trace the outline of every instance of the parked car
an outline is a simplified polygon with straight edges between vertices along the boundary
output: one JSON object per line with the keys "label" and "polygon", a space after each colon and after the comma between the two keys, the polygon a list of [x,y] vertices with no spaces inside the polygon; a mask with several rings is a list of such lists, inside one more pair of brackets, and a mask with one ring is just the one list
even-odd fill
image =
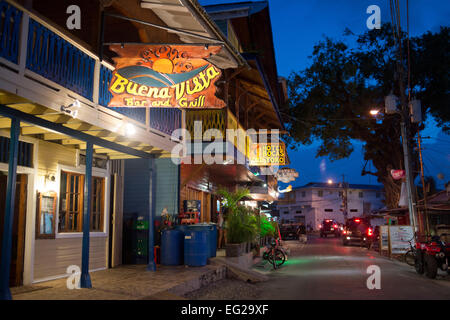
{"label": "parked car", "polygon": [[374,235],[374,231],[369,222],[365,218],[353,217],[355,218],[348,219],[345,225],[344,229],[342,233],[343,245],[345,246],[351,243],[356,243],[362,246],[366,247],[370,247],[373,240]]}
{"label": "parked car", "polygon": [[320,229],[320,237],[326,237],[329,235],[333,235],[334,237],[338,237],[340,236],[340,232],[338,223],[334,220],[330,219],[325,219],[319,227]]}
{"label": "parked car", "polygon": [[298,240],[298,225],[296,224],[282,224],[280,227],[280,231],[281,237],[283,240]]}

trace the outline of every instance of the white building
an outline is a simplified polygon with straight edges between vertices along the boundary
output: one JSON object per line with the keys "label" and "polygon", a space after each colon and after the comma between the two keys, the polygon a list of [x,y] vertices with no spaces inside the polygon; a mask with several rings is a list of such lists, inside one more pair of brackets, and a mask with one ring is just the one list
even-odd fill
{"label": "white building", "polygon": [[345,196],[347,193],[347,203],[348,213],[347,218],[362,216],[380,208],[384,207],[384,195],[383,186],[379,185],[345,184],[345,189],[342,183],[309,183],[304,186],[295,188],[291,192],[284,194],[284,197],[278,201],[277,206],[280,221],[303,222],[306,226],[310,226],[316,231],[323,220],[324,219],[333,219],[341,223],[345,222],[344,210]]}

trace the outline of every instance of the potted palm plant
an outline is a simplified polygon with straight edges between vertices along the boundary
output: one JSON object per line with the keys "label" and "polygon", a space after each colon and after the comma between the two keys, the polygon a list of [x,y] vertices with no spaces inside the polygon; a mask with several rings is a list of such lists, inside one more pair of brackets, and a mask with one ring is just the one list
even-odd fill
{"label": "potted palm plant", "polygon": [[223,200],[223,205],[227,213],[225,217],[226,230],[227,234],[226,256],[231,257],[237,257],[248,251],[247,246],[248,248],[247,242],[252,241],[255,237],[257,233],[257,229],[256,220],[251,212],[246,207],[239,204],[242,199],[249,195],[249,189],[239,189],[234,192],[230,192],[223,188],[218,191],[218,194],[222,196]]}

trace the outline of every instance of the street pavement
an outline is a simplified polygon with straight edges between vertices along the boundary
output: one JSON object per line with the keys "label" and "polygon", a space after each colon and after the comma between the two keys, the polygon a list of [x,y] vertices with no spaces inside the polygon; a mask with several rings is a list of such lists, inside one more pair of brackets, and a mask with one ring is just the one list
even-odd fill
{"label": "street pavement", "polygon": [[[266,282],[255,284],[260,294],[258,299],[278,300],[317,299],[444,299],[450,299],[450,276],[440,270],[436,280],[431,280],[422,275],[416,274],[415,269],[403,263],[380,256],[379,253],[355,246],[343,246],[341,239],[329,238],[322,238],[314,235],[310,236],[305,246],[295,241],[287,242],[291,252],[288,260],[280,269],[273,271],[267,268],[263,271],[271,279]],[[380,282],[381,288],[369,290],[366,283],[372,273],[368,274],[366,269],[373,264],[379,267],[381,273]],[[261,271],[261,267],[254,269]]]}

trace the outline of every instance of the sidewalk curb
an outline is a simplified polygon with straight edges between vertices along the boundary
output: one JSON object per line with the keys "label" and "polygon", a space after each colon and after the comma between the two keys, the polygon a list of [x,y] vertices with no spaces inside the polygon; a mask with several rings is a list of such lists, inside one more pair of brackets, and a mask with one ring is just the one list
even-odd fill
{"label": "sidewalk curb", "polygon": [[227,270],[227,277],[232,278],[238,279],[242,281],[253,283],[268,281],[269,279],[268,277],[260,273],[250,269],[242,267],[232,262],[226,260],[226,258],[220,258],[212,261],[212,263],[225,266]]}
{"label": "sidewalk curb", "polygon": [[[173,287],[166,290],[169,294],[178,296],[182,296],[192,291],[197,290],[214,282],[225,279],[227,275],[227,270],[226,266],[222,265],[216,265],[217,267],[215,269],[200,275],[200,276],[190,279],[185,282]],[[210,264],[213,265],[213,263]]]}

